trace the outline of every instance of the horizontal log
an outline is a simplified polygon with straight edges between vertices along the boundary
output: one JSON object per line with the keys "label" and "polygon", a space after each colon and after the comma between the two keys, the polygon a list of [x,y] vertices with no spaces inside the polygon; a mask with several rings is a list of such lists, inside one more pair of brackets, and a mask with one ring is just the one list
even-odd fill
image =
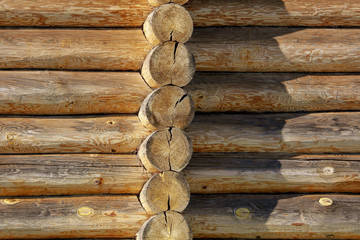
{"label": "horizontal log", "polygon": [[236,28],[195,28],[192,38],[187,44],[190,50],[195,55],[197,71],[227,71],[250,72],[360,72],[360,43],[359,39],[360,29],[314,29],[292,28],[249,28],[240,27]]}
{"label": "horizontal log", "polygon": [[[227,0],[220,1],[214,0],[191,0],[184,7],[191,13],[195,26],[239,26],[250,25],[273,26],[360,26],[359,2],[355,0],[346,0],[342,1],[330,0],[314,1],[316,0],[276,0],[272,1],[260,0],[247,1]],[[68,1],[44,0],[33,1],[29,0],[22,1],[18,0],[3,0],[0,6],[0,26],[46,26],[81,27],[128,27],[141,26],[152,9],[147,1],[139,0],[128,1],[122,0],[115,2],[111,0],[105,0],[83,1],[77,0],[69,2]]]}
{"label": "horizontal log", "polygon": [[360,206],[360,196],[356,195],[263,195],[215,195],[205,196],[198,195],[191,198],[191,203],[184,213],[185,218],[188,220],[192,230],[194,238],[240,238],[265,239],[269,238],[276,239],[302,239],[327,239],[331,238],[340,239],[358,239],[360,236],[359,216]]}
{"label": "horizontal log", "polygon": [[[314,192],[344,192],[360,193],[360,155],[319,155],[247,153],[210,153],[201,154],[194,154],[189,165],[182,172],[190,185],[191,193],[196,194],[239,193],[284,193],[295,192],[299,193]],[[43,155],[0,155],[0,196],[68,195],[91,194],[139,194],[143,186],[152,176],[140,164],[136,155],[95,154],[91,155],[78,154],[64,155],[50,154],[52,155],[41,154]]]}
{"label": "horizontal log", "polygon": [[76,116],[68,117],[0,117],[0,152],[3,153],[100,153],[134,153],[143,141],[150,133],[139,121],[137,115],[126,115],[118,116],[88,116],[80,117]]}
{"label": "horizontal log", "polygon": [[21,238],[25,239],[48,238],[94,238],[103,237],[132,238],[149,217],[142,208],[136,196],[93,196],[89,197],[43,198],[8,199],[0,198],[0,217],[2,220],[0,224],[0,239],[17,239]]}
{"label": "horizontal log", "polygon": [[283,73],[197,73],[192,81],[185,87],[195,104],[196,111],[201,112],[225,112],[229,111],[266,112],[320,111],[355,110],[360,110],[360,75],[326,74],[305,74]]}
{"label": "horizontal log", "polygon": [[360,136],[360,131],[359,126],[360,116],[360,112],[339,112],[337,113],[312,113],[308,114],[302,113],[266,114],[210,114],[197,115],[192,123],[187,129],[188,136],[192,139],[193,147],[194,152],[288,152],[311,153],[356,153],[360,152],[359,146]]}
{"label": "horizontal log", "polygon": [[60,114],[86,114],[109,113],[137,113],[141,104],[145,98],[151,91],[139,74],[134,72],[81,72],[59,71],[0,71],[1,90],[0,95],[0,114],[7,114],[51,115]]}
{"label": "horizontal log", "polygon": [[54,29],[1,29],[0,34],[0,68],[5,69],[21,69],[25,68],[36,69],[91,69],[114,70],[139,70],[147,54],[150,50],[151,46],[145,38],[141,29],[101,30],[96,30]]}

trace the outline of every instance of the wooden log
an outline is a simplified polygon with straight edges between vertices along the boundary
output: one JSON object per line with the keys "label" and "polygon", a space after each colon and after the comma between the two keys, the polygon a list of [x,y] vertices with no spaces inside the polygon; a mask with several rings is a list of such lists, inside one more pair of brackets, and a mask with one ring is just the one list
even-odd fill
{"label": "wooden log", "polygon": [[140,145],[143,140],[151,133],[143,127],[135,115],[130,115],[118,116],[114,116],[54,117],[4,117],[0,118],[0,152],[3,153],[96,153],[134,153]]}
{"label": "wooden log", "polygon": [[191,240],[192,236],[190,228],[188,224],[182,215],[176,212],[172,211],[167,211],[153,216],[145,222],[137,234],[136,240],[159,239],[186,240]]}
{"label": "wooden log", "polygon": [[152,46],[147,42],[140,29],[102,30],[46,29],[1,29],[0,34],[0,68],[5,69],[19,69],[23,68],[42,69],[90,69],[113,70],[139,70],[146,55]]}
{"label": "wooden log", "polygon": [[140,108],[138,116],[142,124],[147,128],[152,131],[169,127],[175,127],[183,129],[189,126],[194,117],[195,110],[194,109],[194,104],[190,96],[182,88],[175,86],[168,85],[155,90],[146,97]]}
{"label": "wooden log", "polygon": [[7,239],[66,238],[97,238],[106,237],[133,238],[142,225],[149,217],[142,208],[136,196],[92,196],[90,197],[42,198],[0,199],[0,216],[1,218],[0,239]]}
{"label": "wooden log", "polygon": [[148,1],[152,6],[157,7],[163,4],[174,3],[182,5],[186,3],[187,2],[189,1],[187,0],[148,0]]}
{"label": "wooden log", "polygon": [[188,166],[183,173],[189,184],[192,193],[197,194],[232,193],[297,193],[320,192],[327,192],[360,193],[360,155],[317,155],[266,153],[208,153],[194,155]]}
{"label": "wooden log", "polygon": [[191,17],[188,11],[183,7],[177,4],[171,3],[169,4],[162,5],[150,13],[145,22],[143,26],[143,30],[147,40],[154,46],[167,41],[174,41],[182,43],[187,42],[191,36],[193,31],[193,22]]}
{"label": "wooden log", "polygon": [[263,72],[360,72],[360,43],[359,39],[360,29],[313,29],[291,28],[199,28],[194,31],[193,36],[187,45],[196,58],[197,71],[216,71]]}
{"label": "wooden log", "polygon": [[190,188],[185,178],[180,174],[175,172],[169,171],[164,172],[156,174],[144,185],[139,198],[142,205],[148,214],[154,215],[162,212],[172,210],[172,211],[181,212],[186,208],[189,203],[190,199]]}
{"label": "wooden log", "polygon": [[142,66],[141,73],[144,79],[150,87],[155,88],[171,84],[177,86],[182,87],[188,84],[192,79],[195,73],[196,68],[195,63],[195,59],[188,49],[184,44],[176,42],[165,42],[152,49],[146,58]]}
{"label": "wooden log", "polygon": [[138,73],[126,72],[80,72],[58,71],[0,71],[1,90],[0,95],[0,114],[20,114],[43,115],[68,114],[86,114],[109,113],[137,113],[142,102],[151,91]]}
{"label": "wooden log", "polygon": [[147,171],[153,173],[167,171],[174,171],[179,172],[185,168],[188,164],[191,158],[193,152],[191,142],[190,140],[181,129],[171,127],[166,129],[155,132],[148,136],[141,145],[138,152],[138,156]]}
{"label": "wooden log", "polygon": [[282,112],[305,111],[327,111],[350,110],[360,110],[360,75],[326,74],[310,74],[278,73],[197,73],[189,85],[185,87],[194,102],[196,111],[201,112],[228,112],[242,111],[253,112]]}
{"label": "wooden log", "polygon": [[288,152],[311,153],[356,153],[360,152],[359,146],[360,136],[360,132],[358,124],[360,120],[360,112],[339,112],[337,113],[313,113],[307,114],[303,113],[271,114],[225,114],[198,115],[187,129],[188,136],[192,139],[194,152]]}
{"label": "wooden log", "polygon": [[150,174],[146,172],[137,160],[135,155],[95,154],[88,155],[82,154],[61,155],[55,154],[48,155],[43,154],[39,155],[0,155],[0,192],[0,196],[22,196],[45,195],[67,195],[90,194],[102,194],[106,193],[117,194],[139,194],[146,181],[151,178]]}
{"label": "wooden log", "polygon": [[[194,195],[189,206],[184,213],[184,215],[191,227],[194,238],[219,238],[284,239],[304,238],[305,239],[327,239],[331,238],[340,239],[358,239],[360,236],[359,226],[360,196],[356,195],[335,195],[327,194],[325,195],[210,195]],[[332,204],[326,206],[321,204],[323,198],[330,200]]]}

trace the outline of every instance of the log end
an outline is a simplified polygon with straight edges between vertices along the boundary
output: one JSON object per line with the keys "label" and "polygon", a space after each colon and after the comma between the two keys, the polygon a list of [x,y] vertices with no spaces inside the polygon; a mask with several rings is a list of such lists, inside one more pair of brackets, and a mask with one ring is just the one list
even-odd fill
{"label": "log end", "polygon": [[189,1],[187,0],[148,0],[149,4],[154,7],[158,7],[164,4],[173,3],[175,3],[181,5],[182,5]]}

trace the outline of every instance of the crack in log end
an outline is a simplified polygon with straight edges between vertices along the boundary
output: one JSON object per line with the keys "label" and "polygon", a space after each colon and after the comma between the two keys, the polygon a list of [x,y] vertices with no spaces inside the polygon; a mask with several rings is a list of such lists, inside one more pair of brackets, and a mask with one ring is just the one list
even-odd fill
{"label": "crack in log end", "polygon": [[187,96],[188,98],[188,94],[185,94],[175,103],[174,108],[175,109],[179,103],[181,103]]}
{"label": "crack in log end", "polygon": [[173,136],[172,131],[172,127],[169,127],[168,133],[169,131],[169,138],[167,135],[168,148],[169,146],[168,161],[169,168],[170,172],[172,170],[171,161],[171,143]]}
{"label": "crack in log end", "polygon": [[169,40],[172,41],[173,41],[173,35],[174,29],[172,29],[172,32],[171,30]]}
{"label": "crack in log end", "polygon": [[168,209],[166,210],[170,210],[171,209],[170,202],[170,195],[168,193],[168,202],[167,200]]}

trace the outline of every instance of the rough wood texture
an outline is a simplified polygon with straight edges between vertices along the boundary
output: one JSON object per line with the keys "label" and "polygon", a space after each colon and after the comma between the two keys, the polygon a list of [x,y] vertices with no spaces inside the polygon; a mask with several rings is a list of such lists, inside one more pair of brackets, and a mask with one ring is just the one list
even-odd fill
{"label": "rough wood texture", "polygon": [[194,31],[193,36],[187,45],[196,58],[197,71],[225,71],[254,72],[258,71],[265,72],[360,72],[360,43],[359,39],[360,29],[313,29],[291,28],[204,28],[199,28]]}
{"label": "rough wood texture", "polygon": [[194,20],[194,25],[199,26],[252,26],[256,25],[261,26],[360,26],[360,3],[356,0],[346,0],[342,1],[332,0],[274,0],[270,1],[266,0],[224,0],[220,1],[216,0],[192,0],[185,5],[186,9],[190,12]]}
{"label": "rough wood texture", "polygon": [[157,214],[161,212],[170,210],[174,211],[181,212],[186,208],[189,203],[190,199],[190,188],[185,178],[180,174],[175,172],[167,171],[162,173],[156,174],[145,184],[141,192],[139,198],[142,205],[146,212],[152,215]]}
{"label": "rough wood texture", "polygon": [[182,87],[188,84],[194,76],[196,68],[195,63],[195,59],[188,49],[184,44],[175,42],[166,42],[159,45],[150,51],[145,60],[142,67],[141,73],[144,79],[150,87],[154,88],[158,88],[162,86],[171,84]]}
{"label": "rough wood texture", "polygon": [[147,40],[154,46],[167,41],[174,41],[182,43],[187,42],[191,36],[193,31],[193,22],[191,17],[188,11],[183,7],[177,4],[172,3],[168,4],[162,5],[149,14],[143,26],[143,30]]}
{"label": "rough wood texture", "polygon": [[188,136],[192,139],[194,152],[291,152],[314,153],[346,153],[351,152],[356,153],[360,152],[359,146],[360,136],[360,130],[359,126],[360,116],[359,112],[337,113],[313,113],[307,114],[303,113],[271,114],[232,114],[226,115],[222,114],[202,115],[198,115],[187,129]]}
{"label": "rough wood texture", "polygon": [[258,112],[282,112],[305,111],[326,111],[349,110],[360,110],[360,75],[326,74],[304,74],[282,73],[197,73],[189,85],[185,87],[194,102],[196,111],[201,112],[233,112],[237,111]]}
{"label": "rough wood texture", "polygon": [[150,94],[146,98],[142,104],[140,108],[138,116],[142,124],[147,128],[152,131],[159,129],[163,129],[167,127],[177,127],[181,129],[186,128],[190,124],[194,117],[195,110],[194,109],[194,104],[190,96],[182,88],[175,86],[165,86],[155,90]]}
{"label": "rough wood texture", "polygon": [[142,102],[151,91],[138,73],[124,72],[85,72],[51,71],[0,71],[0,80],[1,84],[0,99],[0,114],[7,114],[51,115],[58,114],[85,114],[108,113],[137,113]]}
{"label": "rough wood texture", "polygon": [[130,115],[118,116],[113,116],[55,117],[4,117],[0,118],[0,152],[3,153],[101,153],[134,153],[141,143],[150,133],[150,132],[143,127],[135,115]]}
{"label": "rough wood texture", "polygon": [[95,196],[89,197],[46,198],[0,199],[0,219],[1,217],[0,239],[25,239],[48,238],[97,238],[106,237],[133,238],[141,226],[149,217],[142,208],[136,196],[107,196],[105,197]]}
{"label": "rough wood texture", "polygon": [[103,30],[67,29],[2,29],[0,32],[0,68],[5,69],[33,68],[38,69],[92,69],[115,70],[139,70],[146,55],[152,46],[147,42],[140,29]]}
{"label": "rough wood texture", "polygon": [[[360,236],[359,216],[360,206],[360,196],[356,195],[266,195],[207,195],[192,196],[191,202],[184,214],[191,227],[194,238],[252,238],[293,239],[297,238],[312,239],[327,239],[331,238],[340,239],[358,239]],[[319,203],[320,198],[330,198],[333,203],[329,206],[324,206]]]}
{"label": "rough wood texture", "polygon": [[151,217],[148,221],[145,222],[137,234],[137,240],[161,239],[182,240],[191,240],[192,236],[190,228],[188,224],[182,215],[176,212],[172,211],[168,211],[166,212],[160,213],[156,215]]}
{"label": "rough wood texture", "polygon": [[174,3],[182,5],[186,3],[187,2],[189,1],[187,0],[148,0],[148,1],[152,6],[157,7],[163,4]]}
{"label": "rough wood texture", "polygon": [[148,171],[152,173],[161,172],[170,170],[174,171],[179,172],[185,168],[188,164],[191,158],[193,152],[191,142],[190,140],[180,128],[169,128],[157,131],[148,136],[141,145],[139,149],[138,154],[139,158],[146,169]]}
{"label": "rough wood texture", "polygon": [[0,155],[0,196],[21,196],[44,195],[67,195],[90,194],[102,194],[106,193],[117,194],[138,194],[147,180],[151,178],[150,174],[146,172],[137,160],[135,155],[95,154],[87,155],[81,154],[61,155],[53,154],[49,155],[44,154],[40,155]]}
{"label": "rough wood texture", "polygon": [[192,193],[201,194],[226,193],[286,193],[297,192],[301,193],[312,192],[346,192],[360,193],[360,155],[307,155],[295,154],[263,153],[217,153],[205,154],[194,154],[188,166],[183,173],[189,184]]}

